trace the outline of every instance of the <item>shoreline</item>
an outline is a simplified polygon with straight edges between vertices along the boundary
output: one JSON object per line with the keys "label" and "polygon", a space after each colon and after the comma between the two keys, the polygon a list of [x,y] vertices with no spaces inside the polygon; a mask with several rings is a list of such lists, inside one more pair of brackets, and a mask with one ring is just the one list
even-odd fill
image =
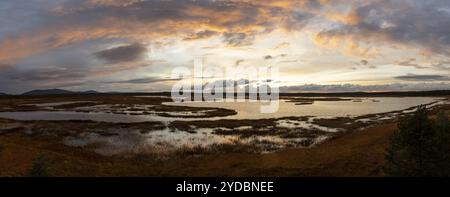
{"label": "shoreline", "polygon": [[[153,160],[150,155],[143,154],[103,156],[95,153],[92,149],[65,145],[61,140],[60,133],[45,135],[38,133],[24,133],[24,127],[16,127],[0,133],[0,176],[24,176],[31,167],[34,158],[40,153],[44,154],[49,165],[49,172],[51,176],[183,176],[219,176],[223,177],[232,176],[272,176],[276,177],[305,176],[382,176],[382,166],[384,162],[384,151],[389,142],[389,137],[396,128],[398,115],[394,120],[383,120],[365,128],[358,127],[350,127],[348,131],[333,135],[330,139],[308,148],[285,148],[268,153],[234,152],[232,147],[224,147],[227,152],[201,152],[201,154],[187,152],[187,155],[175,156],[167,160]],[[449,104],[431,108],[431,114],[435,114],[437,110],[445,110],[448,114],[450,110]],[[148,127],[148,124],[119,124],[116,126]],[[330,120],[325,124],[342,124],[346,121],[340,119]],[[88,124],[89,122],[78,122],[65,122],[73,125]],[[163,126],[155,123],[152,127],[159,128]],[[82,125],[74,129],[83,129],[87,125]],[[45,128],[47,123],[43,121],[40,126]],[[98,128],[99,125],[92,123],[91,127]],[[102,129],[109,125],[100,124]],[[108,133],[100,133],[100,135],[111,135]],[[15,121],[3,119],[2,121]]]}
{"label": "shoreline", "polygon": [[101,156],[91,151],[80,148],[67,146],[60,143],[51,136],[32,136],[17,132],[0,135],[0,142],[2,146],[0,156],[0,176],[24,176],[29,168],[35,155],[42,152],[49,161],[50,172],[52,176],[382,176],[380,167],[383,163],[384,157],[384,150],[388,143],[389,136],[395,129],[396,123],[387,123],[362,130],[344,134],[310,148],[302,148],[286,149],[264,154],[240,153],[224,153],[189,157],[164,161],[152,161],[146,160],[144,155],[132,158],[125,158],[113,156]]}

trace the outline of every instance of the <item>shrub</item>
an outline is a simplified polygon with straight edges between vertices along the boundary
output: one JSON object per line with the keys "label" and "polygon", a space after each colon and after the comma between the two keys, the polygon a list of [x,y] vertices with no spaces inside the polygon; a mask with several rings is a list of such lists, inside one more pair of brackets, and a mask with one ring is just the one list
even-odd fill
{"label": "shrub", "polygon": [[40,153],[36,157],[33,161],[32,166],[28,173],[28,176],[33,177],[47,177],[49,176],[48,169],[48,164],[44,155]]}
{"label": "shrub", "polygon": [[445,114],[440,113],[435,120],[431,120],[428,116],[426,108],[422,106],[411,116],[405,118],[399,122],[397,132],[396,130],[390,140],[390,144],[386,151],[385,157],[386,161],[384,171],[387,176],[450,176],[450,140],[449,119]]}

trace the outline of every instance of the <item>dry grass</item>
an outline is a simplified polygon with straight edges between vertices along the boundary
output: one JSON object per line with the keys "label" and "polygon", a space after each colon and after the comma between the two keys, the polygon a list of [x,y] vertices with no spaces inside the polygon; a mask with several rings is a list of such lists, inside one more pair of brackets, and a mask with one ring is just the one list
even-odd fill
{"label": "dry grass", "polygon": [[54,176],[325,176],[329,175],[336,176],[381,176],[379,169],[383,162],[383,155],[389,136],[396,125],[392,124],[382,125],[362,131],[351,133],[310,149],[289,149],[267,154],[260,154],[252,153],[252,147],[225,145],[208,149],[192,149],[184,153],[187,157],[177,157],[161,161],[152,160],[143,155],[127,158],[115,156],[111,157],[100,156],[90,151],[79,148],[65,146],[57,141],[59,140],[51,136],[32,136],[16,132],[0,135],[0,143],[3,147],[0,157],[0,176],[23,176],[31,166],[33,158],[39,153],[45,154],[49,161],[49,172]]}
{"label": "dry grass", "polygon": [[[254,153],[255,147],[249,147],[244,144],[218,145],[207,148],[197,147],[186,149],[177,156],[164,160],[154,160],[147,155],[123,156],[101,156],[89,150],[62,145],[59,137],[55,135],[31,135],[23,133],[24,128],[20,127],[0,132],[0,176],[24,176],[31,167],[33,159],[39,154],[43,154],[47,160],[49,173],[53,176],[383,176],[381,169],[384,162],[384,152],[389,142],[389,138],[396,127],[396,122],[380,123],[380,124],[362,130],[356,129],[351,129],[344,135],[335,136],[334,139],[314,147],[306,149],[298,148],[286,149],[271,153],[263,154]],[[95,128],[102,129],[102,126],[88,122],[79,122],[75,121],[65,125],[71,128]],[[253,121],[252,124],[268,126],[272,125],[274,121]],[[216,123],[196,122],[198,127],[210,127],[217,126]],[[250,122],[230,122],[226,124],[235,127],[250,124]],[[130,103],[139,102],[134,98],[116,97],[124,99],[120,103]],[[17,103],[36,102],[26,99],[18,98]],[[48,123],[38,122],[42,129],[48,128]],[[450,106],[442,106],[445,111],[450,115]],[[10,123],[10,120],[0,120],[0,124]],[[0,106],[12,101],[1,100]],[[109,126],[118,127],[131,126],[118,124]],[[137,124],[134,127],[144,127],[149,125]],[[175,127],[182,127],[187,125],[177,123]],[[83,96],[77,100],[86,100]],[[113,102],[112,99],[101,102]],[[333,121],[326,124],[338,124]],[[160,102],[153,100],[146,103]],[[60,124],[58,121],[50,124]],[[438,112],[436,108],[432,113]]]}

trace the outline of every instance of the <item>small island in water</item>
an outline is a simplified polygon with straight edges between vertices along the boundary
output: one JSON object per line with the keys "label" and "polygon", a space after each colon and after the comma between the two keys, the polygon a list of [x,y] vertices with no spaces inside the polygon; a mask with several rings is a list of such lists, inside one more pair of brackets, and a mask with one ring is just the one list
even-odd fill
{"label": "small island in water", "polygon": [[[391,137],[397,129],[402,129],[401,122],[416,116],[417,111],[426,113],[425,117],[433,120],[439,113],[448,118],[450,111],[449,91],[363,93],[304,93],[279,94],[279,110],[275,113],[262,113],[258,110],[265,101],[215,102],[196,102],[174,103],[169,93],[106,93],[90,92],[46,91],[41,90],[21,95],[0,95],[0,170],[0,176],[26,176],[30,175],[65,176],[232,176],[382,176],[387,174],[383,169],[387,162],[385,154],[391,143]],[[36,172],[36,168],[45,170]]]}

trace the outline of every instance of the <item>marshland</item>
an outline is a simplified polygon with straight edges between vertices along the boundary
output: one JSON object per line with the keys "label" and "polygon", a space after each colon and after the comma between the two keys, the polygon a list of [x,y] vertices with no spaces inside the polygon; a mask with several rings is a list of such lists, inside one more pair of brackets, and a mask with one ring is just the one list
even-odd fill
{"label": "marshland", "polygon": [[390,134],[394,131],[398,119],[409,116],[419,106],[425,106],[431,114],[443,111],[449,114],[450,107],[448,98],[444,95],[415,95],[411,96],[393,95],[315,95],[282,95],[279,100],[279,109],[277,113],[259,113],[259,106],[267,104],[262,101],[241,100],[234,102],[195,102],[175,103],[167,94],[158,95],[136,94],[99,94],[20,96],[1,96],[0,101],[0,176],[26,176],[37,155],[44,155],[51,176],[227,176],[381,176],[384,153]]}

